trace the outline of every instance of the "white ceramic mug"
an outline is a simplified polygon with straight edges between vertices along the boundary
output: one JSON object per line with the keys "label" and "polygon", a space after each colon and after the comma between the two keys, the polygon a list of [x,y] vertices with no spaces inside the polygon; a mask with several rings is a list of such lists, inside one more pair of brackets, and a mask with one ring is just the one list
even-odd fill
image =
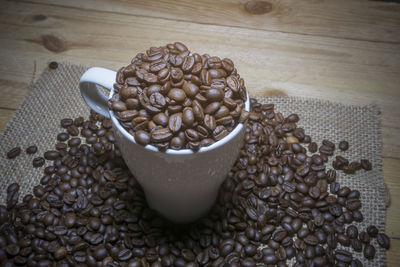
{"label": "white ceramic mug", "polygon": [[[116,72],[98,67],[94,67],[87,70],[81,77],[79,87],[84,100],[92,109],[106,117],[111,118],[117,144],[128,167],[143,188],[148,205],[170,220],[175,222],[184,223],[192,221],[202,216],[211,208],[215,201],[220,187],[238,156],[243,140],[245,127],[241,122],[223,139],[207,147],[201,147],[197,153],[189,149],[176,150],[168,149],[164,152],[159,152],[155,146],[149,145],[143,146],[136,143],[133,136],[122,127],[112,111],[108,109],[107,101],[114,93],[113,85],[116,77]],[[111,92],[108,98],[99,90],[98,84]],[[250,111],[250,106],[248,95],[244,110]]]}

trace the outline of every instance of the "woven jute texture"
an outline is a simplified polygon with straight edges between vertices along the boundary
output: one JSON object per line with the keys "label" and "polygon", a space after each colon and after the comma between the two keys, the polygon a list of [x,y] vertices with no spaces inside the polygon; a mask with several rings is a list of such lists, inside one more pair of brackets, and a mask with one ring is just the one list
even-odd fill
{"label": "woven jute texture", "polygon": [[[29,93],[3,131],[0,135],[0,201],[4,204],[6,188],[11,182],[19,182],[21,186],[21,195],[32,192],[33,186],[39,183],[44,167],[36,169],[32,167],[32,160],[35,156],[27,155],[24,151],[29,145],[36,144],[39,149],[36,155],[42,155],[47,149],[53,149],[56,142],[56,134],[61,131],[60,126],[60,119],[67,117],[74,118],[79,116],[88,117],[89,109],[81,98],[78,87],[78,80],[86,68],[68,64],[60,64],[56,70],[46,69],[35,84],[31,86]],[[350,144],[349,150],[345,152],[335,152],[351,160],[369,159],[373,166],[373,170],[368,172],[359,171],[354,175],[346,175],[340,172],[338,179],[341,184],[360,191],[363,205],[361,210],[364,216],[364,222],[356,225],[364,229],[369,225],[375,225],[383,232],[385,228],[386,206],[386,187],[383,179],[381,151],[382,145],[379,108],[372,106],[359,107],[355,106],[347,106],[337,103],[312,99],[294,98],[267,98],[257,97],[261,103],[275,103],[275,110],[281,112],[286,116],[292,113],[298,113],[301,119],[298,124],[320,145],[323,139],[330,140],[337,144],[342,140],[347,140]],[[354,256],[363,261],[365,266],[386,266],[386,254],[373,239],[372,244],[378,249],[374,261],[365,260],[361,254],[354,252]],[[23,151],[20,156],[11,160],[6,158],[7,150],[19,145]]]}

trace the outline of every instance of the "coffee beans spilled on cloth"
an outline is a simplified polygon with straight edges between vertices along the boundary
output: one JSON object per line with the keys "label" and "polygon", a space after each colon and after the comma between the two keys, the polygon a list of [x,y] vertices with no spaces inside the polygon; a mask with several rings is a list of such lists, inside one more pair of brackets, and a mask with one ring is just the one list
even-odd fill
{"label": "coffee beans spilled on cloth", "polygon": [[109,108],[114,111],[116,116],[123,127],[134,137],[136,142],[142,145],[152,144],[162,151],[168,148],[177,150],[186,148],[196,151],[201,147],[208,146],[222,139],[232,131],[239,122],[244,122],[247,118],[248,112],[244,110],[246,99],[246,90],[243,79],[239,76],[232,60],[204,54],[191,53],[184,44],[178,42],[161,47],[152,47],[144,53],[139,53],[132,60],[131,64],[122,68],[117,72],[116,81],[114,88],[116,92],[109,101]]}
{"label": "coffee beans spilled on cloth", "polygon": [[[207,216],[189,225],[175,225],[159,216],[147,206],[142,189],[123,162],[114,138],[110,120],[92,111],[88,121],[81,117],[74,119],[64,119],[60,122],[64,130],[56,136],[55,149],[45,152],[42,158],[47,162],[40,184],[33,187],[33,193],[19,197],[19,186],[16,182],[8,186],[6,204],[0,206],[0,261],[6,266],[99,266],[187,266],[286,266],[293,261],[293,266],[364,266],[350,251],[361,252],[366,259],[372,260],[376,254],[375,242],[385,249],[390,249],[390,238],[373,225],[361,230],[355,225],[363,220],[359,191],[339,184],[336,180],[337,172],[325,166],[329,156],[324,154],[325,148],[309,156],[304,144],[312,142],[311,137],[295,124],[300,120],[296,113],[286,117],[274,110],[274,104],[261,104],[251,98],[252,110],[246,127],[245,142],[238,159],[222,186],[216,203]],[[323,145],[334,148],[329,141],[325,141]]]}

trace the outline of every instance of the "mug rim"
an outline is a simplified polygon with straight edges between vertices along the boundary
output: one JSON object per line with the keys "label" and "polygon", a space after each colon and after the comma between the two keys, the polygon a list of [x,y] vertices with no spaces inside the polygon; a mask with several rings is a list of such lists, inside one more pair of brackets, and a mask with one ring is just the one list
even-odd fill
{"label": "mug rim", "polygon": [[[121,124],[111,109],[108,109],[110,116],[110,118],[115,126],[116,126],[118,131],[123,134],[123,136],[133,143],[153,152],[158,152],[173,155],[188,155],[198,153],[202,153],[206,152],[211,151],[221,146],[222,146],[230,141],[241,132],[242,128],[244,127],[244,123],[239,122],[233,130],[225,137],[209,146],[204,147],[200,147],[200,149],[196,152],[191,149],[179,149],[181,150],[168,149],[164,152],[159,151],[159,149],[153,145],[149,144],[145,146],[138,144],[135,140],[134,136],[129,133]],[[246,91],[246,98],[245,105],[244,109],[250,113],[250,101],[247,89]],[[113,96],[115,91],[114,87],[111,88],[108,100]]]}

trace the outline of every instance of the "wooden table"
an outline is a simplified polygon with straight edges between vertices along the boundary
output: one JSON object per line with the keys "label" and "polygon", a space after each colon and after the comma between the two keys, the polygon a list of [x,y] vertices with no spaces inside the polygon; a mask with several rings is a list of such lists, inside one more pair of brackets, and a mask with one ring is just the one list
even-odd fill
{"label": "wooden table", "polygon": [[156,1],[88,0],[84,1],[72,0],[37,0],[5,1],[0,2],[0,130],[4,127],[28,91],[28,85],[34,82],[49,61],[66,61],[76,64],[103,66],[114,69],[127,64],[132,56],[152,46],[158,46],[179,40],[185,43],[193,51],[233,58],[251,94],[311,97],[358,105],[377,104],[382,110],[384,178],[391,192],[391,204],[388,210],[386,231],[392,239],[392,247],[388,254],[388,266],[398,266],[400,261],[400,103],[400,4],[362,0],[292,0],[244,1],[240,0],[174,1],[170,0]]}

